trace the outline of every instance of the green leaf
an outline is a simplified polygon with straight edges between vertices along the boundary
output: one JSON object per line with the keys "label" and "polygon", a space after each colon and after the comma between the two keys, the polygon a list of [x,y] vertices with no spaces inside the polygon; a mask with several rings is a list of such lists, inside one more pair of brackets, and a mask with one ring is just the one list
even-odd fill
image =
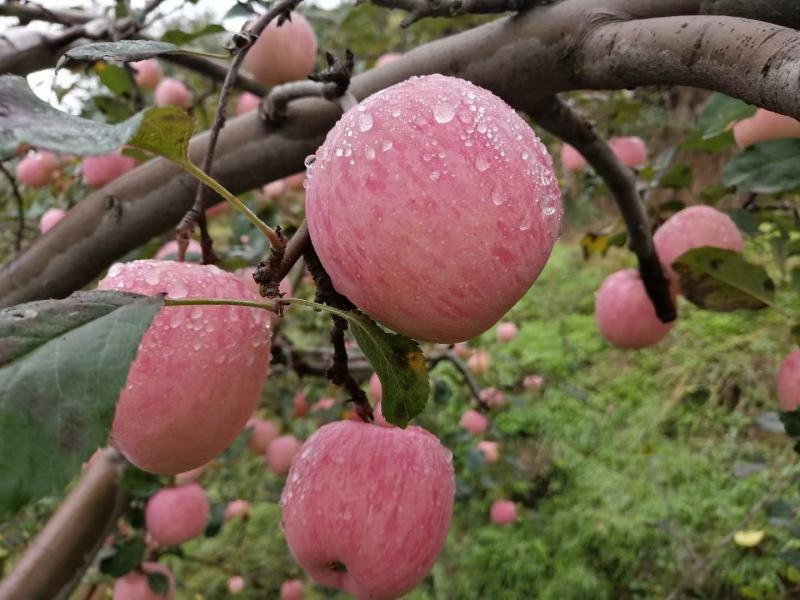
{"label": "green leaf", "polygon": [[170,586],[168,577],[164,573],[158,572],[147,573],[147,580],[148,586],[152,592],[158,596],[166,597],[168,595]]}
{"label": "green leaf", "polygon": [[215,537],[221,530],[225,521],[225,511],[228,505],[224,503],[216,503],[211,505],[210,517],[204,532],[205,537]]}
{"label": "green leaf", "polygon": [[725,184],[758,193],[778,193],[800,189],[800,170],[797,165],[800,161],[800,138],[783,138],[754,144],[732,159],[724,168],[723,175]]}
{"label": "green leaf", "polygon": [[720,93],[715,93],[707,101],[698,119],[698,127],[704,140],[711,139],[727,131],[733,123],[756,114],[756,107],[739,100]]}
{"label": "green leaf", "polygon": [[749,235],[754,236],[758,234],[758,224],[752,212],[745,209],[736,209],[728,212],[729,216],[740,230]]}
{"label": "green leaf", "polygon": [[162,35],[161,40],[172,44],[181,45],[188,43],[194,40],[207,35],[224,32],[226,31],[222,25],[210,23],[199,29],[189,32],[178,29],[169,30]]}
{"label": "green leaf", "polygon": [[140,538],[134,538],[129,540],[122,540],[117,542],[110,548],[105,548],[100,552],[99,569],[101,573],[113,577],[121,577],[137,568],[143,560],[146,547],[144,541]]}
{"label": "green leaf", "polygon": [[795,567],[800,568],[800,550],[794,549],[789,549],[778,554],[778,558],[791,565]]}
{"label": "green leaf", "polygon": [[414,341],[401,335],[385,331],[367,316],[358,311],[348,311],[347,318],[354,337],[380,379],[382,387],[382,412],[388,422],[403,427],[424,409],[429,395],[429,384],[426,360],[418,344]]}
{"label": "green leaf", "polygon": [[751,264],[739,253],[712,247],[703,247],[691,250],[681,256],[672,266],[679,277],[681,290],[685,297],[696,305],[709,310],[725,312],[741,309],[757,310],[774,304],[774,284],[763,267]]}
{"label": "green leaf", "polygon": [[194,126],[192,118],[182,109],[172,106],[164,106],[147,110],[138,130],[128,143],[141,149],[153,152],[181,164],[188,163],[187,153]]}
{"label": "green leaf", "polygon": [[693,181],[693,171],[688,165],[682,164],[676,164],[656,182],[658,186],[664,188],[673,188],[677,189],[690,187]]}
{"label": "green leaf", "polygon": [[117,95],[121,95],[132,91],[132,84],[131,79],[127,71],[123,68],[113,65],[103,63],[95,69],[101,82],[111,91]]}
{"label": "green leaf", "polygon": [[152,495],[162,487],[158,476],[143,471],[129,464],[124,471],[120,482],[122,489],[126,491],[130,496],[146,498]]}
{"label": "green leaf", "polygon": [[49,300],[30,303],[0,311],[0,517],[14,512],[28,502],[60,489],[79,471],[82,462],[99,446],[104,444],[113,418],[116,402],[136,354],[140,340],[163,303],[162,297],[144,297],[116,292],[78,292],[65,300]]}
{"label": "green leaf", "polygon": [[181,48],[172,43],[152,40],[122,40],[117,42],[104,42],[85,44],[68,50],[59,60],[56,66],[57,69],[70,60],[81,62],[94,62],[104,60],[114,60],[122,62],[138,61],[166,54],[181,52]]}

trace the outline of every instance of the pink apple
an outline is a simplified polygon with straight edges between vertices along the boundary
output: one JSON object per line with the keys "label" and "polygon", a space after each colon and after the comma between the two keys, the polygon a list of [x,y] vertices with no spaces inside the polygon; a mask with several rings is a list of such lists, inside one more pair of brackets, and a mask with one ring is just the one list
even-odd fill
{"label": "pink apple", "polygon": [[158,85],[155,91],[154,99],[157,106],[174,106],[186,109],[192,107],[193,99],[192,93],[189,89],[182,81],[172,78],[164,78]]}
{"label": "pink apple", "polygon": [[285,192],[287,188],[285,179],[275,181],[271,182],[262,187],[262,192],[267,199],[281,196]]}
{"label": "pink apple", "polygon": [[708,206],[697,205],[683,209],[668,219],[654,234],[653,241],[659,259],[667,268],[667,274],[677,279],[670,266],[682,255],[695,248],[709,246],[739,252],[744,252],[744,240],[741,233],[731,218],[721,211]]}
{"label": "pink apple", "polygon": [[148,499],[145,510],[146,529],[156,543],[162,546],[171,546],[181,544],[199,536],[204,532],[210,517],[210,506],[208,497],[204,489],[196,483],[190,483],[179,486],[161,489]]}
{"label": "pink apple", "polygon": [[565,171],[578,172],[583,170],[587,165],[587,161],[572,145],[564,144],[561,149],[560,158],[562,166]]}
{"label": "pink apple", "polygon": [[237,499],[228,503],[224,515],[226,521],[237,519],[245,520],[249,518],[251,513],[251,504],[247,500]]}
{"label": "pink apple", "polygon": [[503,526],[513,523],[517,518],[517,510],[516,506],[513,502],[505,500],[497,500],[491,505],[490,514],[491,521],[495,524]]}
{"label": "pink apple", "polygon": [[300,418],[305,416],[309,413],[310,409],[307,403],[305,394],[302,391],[298,390],[295,395],[293,400],[294,410],[294,417]]}
{"label": "pink apple", "polygon": [[481,401],[491,408],[500,408],[505,402],[505,397],[502,391],[492,387],[488,387],[481,390],[479,394]]}
{"label": "pink apple", "polygon": [[755,143],[775,139],[793,137],[800,137],[800,122],[788,116],[772,112],[765,109],[759,108],[754,115],[735,124],[733,128],[733,134],[738,147],[744,149]]}
{"label": "pink apple", "polygon": [[[315,162],[307,170],[306,213],[310,234],[320,259],[337,289],[365,312],[393,330],[419,340],[448,343],[468,340],[486,331],[512,307],[533,284],[547,260],[558,235],[562,210],[559,190],[549,154],[525,121],[508,105],[488,91],[463,80],[441,75],[429,75],[410,79],[376,93],[342,116],[317,152]],[[489,267],[475,269],[476,252]]]}
{"label": "pink apple", "polygon": [[246,586],[245,578],[237,575],[232,577],[228,579],[227,583],[227,587],[228,591],[232,594],[238,594],[242,592]]}
{"label": "pink apple", "polygon": [[198,480],[202,475],[210,463],[209,464],[205,464],[198,467],[175,475],[175,484],[180,485]]}
{"label": "pink apple", "polygon": [[523,380],[523,386],[526,390],[531,391],[540,391],[544,384],[544,378],[539,375],[527,375]]}
{"label": "pink apple", "polygon": [[374,424],[379,426],[386,427],[396,427],[387,421],[383,415],[382,410],[382,401],[376,401],[373,407]]}
{"label": "pink apple", "polygon": [[787,412],[796,410],[800,403],[800,350],[795,350],[783,361],[780,367],[777,379],[777,388],[780,407],[781,410]]}
{"label": "pink apple", "polygon": [[472,354],[472,350],[466,342],[459,342],[454,344],[452,349],[456,356],[463,359],[469,358]]}
{"label": "pink apple", "polygon": [[285,475],[289,470],[293,460],[300,449],[301,445],[300,441],[292,435],[285,435],[277,438],[270,442],[265,458],[266,465],[275,473],[279,475]]}
{"label": "pink apple", "polygon": [[328,397],[323,397],[316,402],[311,408],[311,413],[329,410],[333,408],[336,404],[336,399]]}
{"label": "pink apple", "polygon": [[402,54],[394,52],[390,52],[382,54],[376,61],[375,67],[379,68],[393,62],[402,56]]}
{"label": "pink apple", "polygon": [[44,151],[30,153],[21,159],[17,165],[16,170],[16,176],[20,183],[32,188],[41,188],[50,184],[53,180],[56,172],[59,166],[59,160],[54,153]]}
{"label": "pink apple", "polygon": [[[116,580],[113,587],[113,600],[172,600],[175,595],[175,583],[173,574],[167,566],[154,562],[145,561],[141,564],[138,570],[134,570]],[[159,573],[168,578],[168,591],[166,595],[158,594],[151,589],[146,574]]]}
{"label": "pink apple", "polygon": [[248,92],[244,92],[237,97],[235,112],[237,116],[239,116],[258,109],[262,101],[261,97],[255,94]]}
{"label": "pink apple", "polygon": [[270,444],[279,434],[279,427],[272,421],[253,416],[247,423],[245,428],[252,430],[248,441],[248,445],[251,451],[257,454],[265,454]]}
{"label": "pink apple", "polygon": [[373,373],[369,380],[369,387],[370,395],[374,403],[380,402],[382,398],[382,385],[377,373]]}
{"label": "pink apple", "polygon": [[[117,405],[112,431],[113,442],[129,460],[141,469],[161,474],[180,473],[207,463],[229,445],[242,430],[258,404],[270,361],[270,317],[264,310],[235,306],[180,306],[162,308],[143,337]],[[112,265],[107,275],[98,285],[98,289],[133,292],[148,295],[166,293],[169,298],[215,297],[258,301],[241,279],[214,266],[168,261],[141,260]]]}
{"label": "pink apple", "polygon": [[620,162],[624,165],[629,167],[638,168],[643,167],[647,161],[647,150],[645,142],[640,137],[613,137],[608,140],[608,144]]}
{"label": "pink apple", "polygon": [[[175,240],[170,240],[159,249],[154,258],[157,260],[170,260],[177,261],[178,257],[178,242]],[[186,250],[185,260],[188,262],[202,262],[202,246],[197,240],[191,239]]]}
{"label": "pink apple", "polygon": [[306,178],[306,172],[300,172],[285,178],[284,181],[288,190],[292,190],[299,191],[304,189],[304,182]]}
{"label": "pink apple", "polygon": [[304,586],[302,581],[295,579],[289,580],[283,582],[280,589],[280,600],[303,600],[304,596]]}
{"label": "pink apple", "polygon": [[469,409],[464,412],[460,420],[460,426],[467,431],[477,436],[482,435],[486,430],[488,428],[489,422],[487,417],[473,409]]}
{"label": "pink apple", "polygon": [[498,324],[496,332],[497,340],[501,342],[508,342],[516,338],[519,332],[517,325],[512,322],[505,322]]}
{"label": "pink apple", "polygon": [[162,71],[155,59],[147,59],[130,63],[130,64],[136,71],[135,80],[139,87],[149,90],[155,89],[158,85],[163,75]]}
{"label": "pink apple", "polygon": [[633,349],[643,348],[657,343],[670,331],[674,323],[663,323],[658,318],[638,272],[634,268],[615,272],[606,278],[596,295],[595,308],[595,317],[601,333],[606,340],[620,348]]}
{"label": "pink apple", "polygon": [[491,356],[487,351],[481,350],[475,350],[468,360],[467,363],[469,369],[475,376],[483,376],[488,374],[491,363]]}
{"label": "pink apple", "polygon": [[88,156],[83,158],[81,168],[84,182],[91,187],[96,189],[104,186],[137,166],[137,162],[135,158],[123,155],[117,152],[103,155]]}
{"label": "pink apple", "polygon": [[260,83],[271,86],[291,81],[305,79],[313,69],[317,50],[317,41],[312,27],[303,15],[296,12],[291,12],[291,21],[284,22],[281,26],[277,26],[275,19],[263,32],[244,58],[244,64],[247,68]]}
{"label": "pink apple", "polygon": [[343,590],[359,599],[386,600],[398,598],[415,587],[431,569],[444,543],[452,514],[455,488],[452,454],[432,434],[418,427],[390,428],[346,420],[324,425],[309,438],[292,466],[281,498],[284,530],[292,556],[314,580],[324,585]]}
{"label": "pink apple", "polygon": [[478,443],[477,448],[484,456],[486,462],[490,464],[495,463],[499,460],[500,454],[499,443],[494,441],[482,441]]}
{"label": "pink apple", "polygon": [[39,223],[39,229],[41,234],[45,234],[50,230],[66,216],[66,211],[63,209],[54,207],[47,210],[41,216]]}

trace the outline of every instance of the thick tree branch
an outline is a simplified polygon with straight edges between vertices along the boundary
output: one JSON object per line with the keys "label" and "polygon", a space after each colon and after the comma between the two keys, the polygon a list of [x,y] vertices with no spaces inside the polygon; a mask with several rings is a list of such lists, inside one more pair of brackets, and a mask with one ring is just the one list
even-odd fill
{"label": "thick tree branch", "polygon": [[494,14],[506,12],[517,12],[537,6],[544,6],[554,4],[564,0],[371,0],[372,4],[383,7],[400,9],[410,13],[401,23],[401,27],[408,27],[417,21],[427,17],[454,17],[469,14]]}
{"label": "thick tree branch", "polygon": [[6,0],[0,7],[0,16],[18,17],[21,22],[36,21],[41,21],[59,24],[70,25],[86,24],[97,17],[83,11],[62,9],[57,10],[45,8],[44,6],[31,2],[22,2],[18,0]]}
{"label": "thick tree branch", "polygon": [[21,598],[42,598],[65,599],[79,582],[85,570],[89,565],[103,540],[125,507],[126,498],[118,484],[124,462],[120,454],[115,449],[107,448],[100,451],[87,468],[83,476],[34,540],[29,545],[11,573],[0,584],[0,598],[14,599]]}
{"label": "thick tree branch", "polygon": [[651,228],[632,172],[621,164],[609,146],[596,133],[591,124],[556,97],[551,97],[542,103],[540,108],[529,111],[530,116],[549,132],[575,147],[594,168],[610,189],[628,230],[629,248],[637,256],[641,277],[658,316],[664,323],[676,319],[676,308],[671,296],[669,283],[665,276],[652,242]]}
{"label": "thick tree branch", "polygon": [[0,171],[7,180],[14,196],[17,208],[17,228],[15,236],[14,248],[17,253],[21,250],[25,227],[25,219],[24,202],[15,178],[0,161]]}

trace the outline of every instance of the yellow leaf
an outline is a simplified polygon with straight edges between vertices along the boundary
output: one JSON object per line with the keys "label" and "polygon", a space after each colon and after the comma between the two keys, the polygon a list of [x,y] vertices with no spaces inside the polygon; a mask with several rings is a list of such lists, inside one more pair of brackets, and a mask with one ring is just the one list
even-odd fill
{"label": "yellow leaf", "polygon": [[751,530],[747,531],[739,531],[734,534],[734,542],[738,545],[744,547],[753,547],[759,544],[763,539],[765,534],[763,530]]}

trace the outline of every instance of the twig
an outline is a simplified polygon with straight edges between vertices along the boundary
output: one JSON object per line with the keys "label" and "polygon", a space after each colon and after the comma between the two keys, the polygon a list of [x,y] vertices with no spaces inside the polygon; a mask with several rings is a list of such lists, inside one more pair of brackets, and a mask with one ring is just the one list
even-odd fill
{"label": "twig", "polygon": [[545,6],[555,4],[563,0],[370,0],[373,4],[387,8],[406,10],[409,14],[401,23],[402,28],[408,27],[417,21],[427,17],[454,17],[469,14],[494,14],[506,12],[517,12],[538,6]]}
{"label": "twig", "polygon": [[440,362],[445,361],[450,362],[460,373],[474,398],[481,407],[487,407],[486,403],[480,396],[480,388],[472,376],[466,364],[450,349],[440,354],[428,357],[430,362],[429,367],[432,368]]}
{"label": "twig", "polygon": [[65,25],[75,25],[88,23],[98,17],[81,11],[73,10],[52,10],[31,2],[21,2],[17,0],[7,0],[4,4],[0,6],[0,15],[5,16],[17,17],[21,20],[36,20]]}
{"label": "twig", "polygon": [[142,11],[142,17],[146,16],[150,13],[158,8],[165,0],[148,0],[148,1]]}
{"label": "twig", "polygon": [[304,220],[287,244],[285,249],[282,260],[275,276],[278,282],[282,280],[289,272],[294,264],[299,260],[310,246],[311,242],[307,224]]}
{"label": "twig", "polygon": [[0,170],[7,179],[10,185],[17,204],[17,227],[14,246],[16,252],[20,252],[24,235],[25,223],[24,202],[15,178],[6,168],[4,164],[0,161]]}
{"label": "twig", "polygon": [[527,111],[534,120],[550,132],[576,148],[594,168],[607,184],[625,221],[628,232],[630,249],[637,255],[640,274],[649,297],[660,320],[665,323],[676,320],[676,311],[669,285],[653,245],[650,226],[632,172],[621,164],[607,144],[597,134],[589,122],[571,109],[557,97],[552,96],[533,109]]}

